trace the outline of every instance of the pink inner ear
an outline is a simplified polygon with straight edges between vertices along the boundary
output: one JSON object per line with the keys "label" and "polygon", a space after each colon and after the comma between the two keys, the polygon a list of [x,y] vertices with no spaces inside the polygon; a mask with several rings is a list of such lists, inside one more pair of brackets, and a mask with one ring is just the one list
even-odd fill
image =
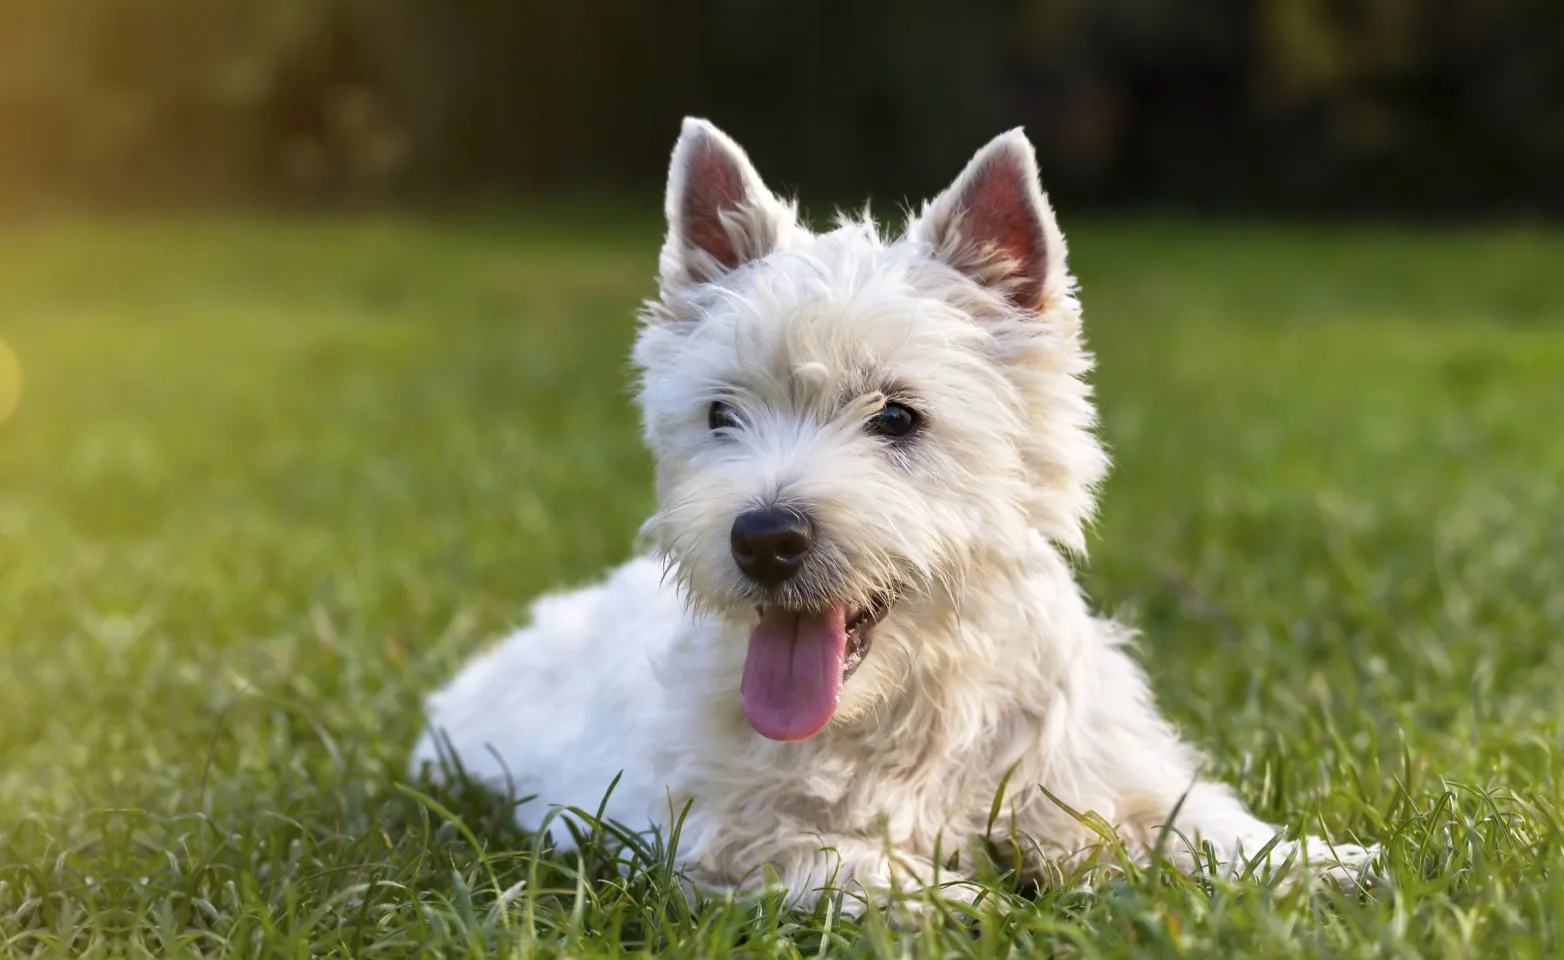
{"label": "pink inner ear", "polygon": [[996,157],[979,171],[963,194],[961,232],[979,248],[994,249],[1013,262],[1011,297],[1018,304],[1031,307],[1041,304],[1046,268],[1047,244],[1040,213],[1028,184],[1028,172],[1010,157]]}
{"label": "pink inner ear", "polygon": [[688,245],[706,252],[725,268],[732,269],[740,264],[739,254],[720,217],[721,211],[737,209],[745,200],[746,194],[742,172],[716,143],[704,137],[694,146],[688,159],[685,174],[681,213],[684,240]]}

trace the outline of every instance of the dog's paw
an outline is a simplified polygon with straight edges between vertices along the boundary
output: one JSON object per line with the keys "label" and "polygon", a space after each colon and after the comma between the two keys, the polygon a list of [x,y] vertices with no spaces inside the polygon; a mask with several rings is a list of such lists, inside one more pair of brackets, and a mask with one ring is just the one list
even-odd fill
{"label": "dog's paw", "polygon": [[1291,841],[1278,844],[1270,853],[1269,860],[1274,864],[1292,863],[1292,867],[1280,885],[1281,889],[1289,889],[1304,881],[1314,884],[1330,882],[1345,892],[1368,891],[1384,883],[1378,865],[1381,848],[1377,845],[1333,844],[1319,838],[1309,837],[1302,841]]}
{"label": "dog's paw", "polygon": [[873,909],[891,929],[906,932],[924,928],[937,917],[942,916],[960,926],[974,926],[985,920],[1006,916],[1010,911],[1009,905],[1002,900],[996,899],[978,883],[965,880],[944,882],[928,889],[891,894],[882,893],[869,897],[848,898],[854,901],[858,909],[851,915],[860,922],[864,920],[872,903]]}

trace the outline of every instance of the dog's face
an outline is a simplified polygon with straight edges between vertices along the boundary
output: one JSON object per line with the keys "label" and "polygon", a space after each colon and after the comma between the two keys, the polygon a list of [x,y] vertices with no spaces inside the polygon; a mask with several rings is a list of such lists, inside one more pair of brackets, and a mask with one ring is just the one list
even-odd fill
{"label": "dog's face", "polygon": [[891,243],[865,217],[818,236],[799,225],[795,210],[767,191],[739,147],[707,123],[689,120],[674,153],[667,205],[670,232],[661,257],[661,296],[649,305],[637,349],[646,437],[658,464],[660,508],[647,527],[695,607],[751,626],[740,697],[752,727],[772,739],[797,740],[816,734],[832,717],[859,714],[902,682],[913,657],[954,658],[973,652],[946,649],[964,597],[1035,550],[1040,536],[1077,550],[1105,459],[1091,432],[1093,413],[1081,375],[1089,368],[1059,234],[1038,183],[1031,147],[1018,131],[998,138]]}

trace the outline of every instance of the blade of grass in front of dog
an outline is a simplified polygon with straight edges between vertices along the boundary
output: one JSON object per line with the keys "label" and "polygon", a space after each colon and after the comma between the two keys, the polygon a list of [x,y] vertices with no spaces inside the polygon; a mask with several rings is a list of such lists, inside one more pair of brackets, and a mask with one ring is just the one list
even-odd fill
{"label": "blade of grass in front of dog", "polygon": [[1010,766],[999,780],[988,814],[985,831],[985,840],[991,841],[993,828],[999,817],[1006,794],[1009,781],[1019,766],[1020,761]]}
{"label": "blade of grass in front of dog", "polygon": [[1073,819],[1089,829],[1111,847],[1122,848],[1122,842],[1113,826],[1106,821],[1099,815],[1093,812],[1080,812],[1039,783],[1038,788],[1047,798]]}
{"label": "blade of grass in front of dog", "polygon": [[[1172,809],[1165,818],[1165,822],[1159,827],[1157,839],[1151,852],[1150,860],[1151,864],[1149,877],[1154,881],[1160,877],[1165,859],[1165,852],[1167,839],[1177,832],[1174,826],[1190,794],[1198,783],[1192,782],[1188,788],[1182,793]],[[1179,833],[1180,838],[1187,844],[1190,842]]]}
{"label": "blade of grass in front of dog", "polygon": [[[994,797],[991,803],[985,828],[984,841],[989,848],[993,848],[992,832],[1001,812],[1010,780],[1021,762],[1017,762],[1007,769],[997,785]],[[1018,869],[1023,860],[1023,854],[1017,835],[1014,810],[1012,807],[1010,828],[1007,832],[1007,840],[1010,846],[1010,862],[1013,869]]]}

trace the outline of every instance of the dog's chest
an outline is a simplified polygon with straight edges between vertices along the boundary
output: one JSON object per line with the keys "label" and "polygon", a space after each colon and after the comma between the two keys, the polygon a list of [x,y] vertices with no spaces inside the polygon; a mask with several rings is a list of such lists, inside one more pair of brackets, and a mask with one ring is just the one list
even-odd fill
{"label": "dog's chest", "polygon": [[951,840],[983,830],[993,799],[1007,773],[1025,751],[1027,724],[1021,718],[978,724],[983,732],[925,727],[926,736],[900,738],[869,733],[827,737],[798,749],[781,748],[771,758],[762,782],[775,812],[821,833],[850,834],[917,846],[943,836]]}

